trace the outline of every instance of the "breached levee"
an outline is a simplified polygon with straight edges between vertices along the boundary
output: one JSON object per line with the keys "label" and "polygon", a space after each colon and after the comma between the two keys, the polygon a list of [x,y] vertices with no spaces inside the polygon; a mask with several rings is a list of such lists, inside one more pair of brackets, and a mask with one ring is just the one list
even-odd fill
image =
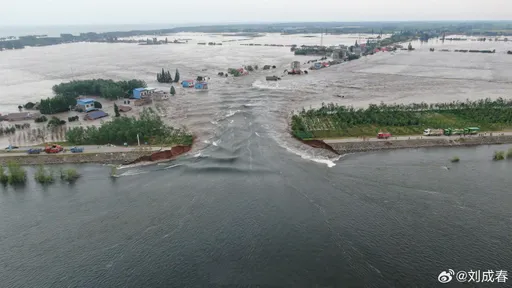
{"label": "breached levee", "polygon": [[17,155],[13,156],[4,154],[0,159],[0,165],[5,165],[11,161],[24,165],[55,164],[82,164],[87,163],[110,164],[120,164],[125,165],[134,164],[142,162],[153,162],[173,159],[191,150],[192,146],[182,145],[178,145],[166,150],[162,150],[154,152],[145,150],[136,150],[121,152],[104,152],[57,154],[51,154]]}
{"label": "breached levee", "polygon": [[343,139],[336,143],[330,143],[328,144],[321,140],[312,140],[302,141],[303,143],[316,148],[322,148],[331,151],[335,150],[337,154],[343,154],[359,152],[398,149],[407,149],[435,147],[458,147],[484,145],[512,144],[512,135],[498,135],[496,136],[482,136],[460,137],[453,137],[453,139],[439,138],[432,137],[428,138],[421,138],[402,140],[396,140],[362,141],[343,142]]}
{"label": "breached levee", "polygon": [[151,154],[142,156],[130,162],[124,164],[126,165],[130,165],[143,162],[152,162],[172,159],[180,155],[188,152],[191,150],[191,146],[179,145],[173,147],[169,150],[158,151]]}

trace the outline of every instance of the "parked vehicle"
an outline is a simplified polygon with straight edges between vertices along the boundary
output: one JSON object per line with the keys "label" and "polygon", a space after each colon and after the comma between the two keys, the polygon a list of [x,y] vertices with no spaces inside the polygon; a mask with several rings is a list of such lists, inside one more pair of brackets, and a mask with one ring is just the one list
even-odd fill
{"label": "parked vehicle", "polygon": [[377,136],[378,139],[387,139],[391,137],[392,137],[391,133],[383,132],[379,132]]}
{"label": "parked vehicle", "polygon": [[49,154],[58,153],[64,150],[62,146],[55,144],[54,144],[50,146],[46,146],[44,151]]}
{"label": "parked vehicle", "polygon": [[39,153],[43,150],[39,148],[31,148],[27,150],[27,154],[41,154]]}
{"label": "parked vehicle", "polygon": [[444,134],[444,129],[429,129],[431,128],[424,130],[423,135],[426,136],[440,136]]}
{"label": "parked vehicle", "polygon": [[84,148],[82,147],[73,147],[69,150],[73,153],[82,153],[84,150]]}
{"label": "parked vehicle", "polygon": [[478,127],[467,127],[465,128],[464,129],[464,134],[469,135],[473,135],[477,134],[480,130],[480,128]]}
{"label": "parked vehicle", "polygon": [[446,128],[448,129],[444,129],[444,135],[447,136],[456,135],[460,135],[464,134],[464,130],[462,129],[458,129]]}

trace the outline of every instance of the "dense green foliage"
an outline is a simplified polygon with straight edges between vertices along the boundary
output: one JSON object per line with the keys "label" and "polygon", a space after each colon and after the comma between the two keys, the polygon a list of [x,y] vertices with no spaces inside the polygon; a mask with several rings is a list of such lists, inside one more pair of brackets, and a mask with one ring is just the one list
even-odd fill
{"label": "dense green foliage", "polygon": [[157,73],[157,81],[160,83],[172,83],[173,81],[173,80],[169,71],[164,71],[163,67],[161,73]]}
{"label": "dense green foliage", "polygon": [[175,86],[171,86],[170,91],[170,93],[173,97],[176,93],[176,91],[174,87]]}
{"label": "dense green foliage", "polygon": [[12,185],[23,184],[25,183],[26,179],[26,171],[18,163],[14,162],[9,162],[7,165],[8,171],[9,173],[7,177],[8,181],[7,182]]}
{"label": "dense green foliage", "polygon": [[495,151],[493,156],[493,160],[497,161],[502,160],[506,159],[505,158],[505,152],[503,151]]}
{"label": "dense green foliage", "polygon": [[98,96],[112,100],[120,98],[127,98],[131,96],[134,88],[142,88],[147,86],[145,82],[141,80],[134,79],[127,81],[120,81],[116,82],[112,80],[98,79],[94,79],[90,80],[73,80],[73,81],[56,85],[52,89],[57,96],[40,101],[40,112],[43,114],[53,114],[67,111],[76,105],[76,98],[81,95]]}
{"label": "dense green foliage", "polygon": [[53,114],[62,112],[69,111],[70,107],[74,107],[76,104],[76,100],[74,96],[72,97],[67,97],[62,95],[58,95],[52,98],[42,99],[40,103],[39,110],[42,114]]}
{"label": "dense green foliage", "polygon": [[83,95],[94,96],[99,96],[107,99],[114,100],[119,97],[126,98],[132,95],[133,88],[143,88],[147,86],[145,82],[141,80],[134,79],[127,81],[120,81],[116,82],[110,79],[107,80],[103,79],[93,79],[91,80],[73,80],[73,81],[53,86],[53,90],[56,95],[62,95],[76,97]]}
{"label": "dense green foliage", "polygon": [[61,169],[60,172],[60,176],[61,180],[71,183],[77,180],[80,176],[80,174],[75,170],[77,169],[69,168],[67,169]]}
{"label": "dense green foliage", "polygon": [[151,144],[178,144],[191,145],[193,140],[192,135],[181,129],[175,129],[166,125],[156,113],[150,108],[145,108],[140,114],[140,118],[129,117],[123,116],[115,118],[112,121],[104,123],[101,127],[90,126],[86,128],[82,127],[74,127],[67,132],[66,137],[68,142],[79,145],[91,144],[95,145],[112,143],[111,144],[123,145],[124,143],[133,144],[137,144],[137,133],[141,142],[147,142]]}
{"label": "dense green foliage", "polygon": [[52,183],[54,182],[54,178],[52,172],[47,170],[43,165],[39,165],[34,175],[35,180],[40,183],[43,184],[47,184]]}
{"label": "dense green foliage", "polygon": [[48,121],[47,117],[43,115],[42,115],[39,117],[34,119],[34,120],[36,123],[40,123]]}
{"label": "dense green foliage", "polygon": [[505,100],[500,98],[496,100],[484,99],[473,101],[427,104],[428,103],[416,103],[407,105],[401,104],[386,105],[382,103],[378,105],[372,104],[367,108],[356,109],[352,107],[340,106],[332,104],[324,105],[318,109],[303,110],[292,116],[292,133],[301,138],[343,137],[350,136],[366,136],[375,135],[377,129],[384,129],[396,135],[408,135],[418,133],[427,128],[463,128],[469,126],[478,126],[484,130],[500,130],[504,127],[512,125],[512,100]]}
{"label": "dense green foliage", "polygon": [[54,116],[48,122],[47,126],[50,128],[55,128],[59,126],[63,125],[67,122],[64,120],[62,120]]}

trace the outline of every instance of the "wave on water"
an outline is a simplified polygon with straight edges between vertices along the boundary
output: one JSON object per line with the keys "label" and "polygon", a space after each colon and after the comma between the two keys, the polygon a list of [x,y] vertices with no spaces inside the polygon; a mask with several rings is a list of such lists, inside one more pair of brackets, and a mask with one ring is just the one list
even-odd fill
{"label": "wave on water", "polygon": [[224,119],[234,116],[235,114],[241,112],[241,110],[234,110],[236,111],[229,110],[227,114],[225,116],[224,114]]}
{"label": "wave on water", "polygon": [[173,164],[175,165],[171,165],[163,168],[165,170],[177,167],[182,166],[182,164]]}
{"label": "wave on water", "polygon": [[[335,161],[337,161],[346,155],[346,154],[330,158],[326,156],[311,155],[305,150],[302,151],[298,149],[294,148],[291,147],[287,145],[275,135],[273,137],[275,141],[276,141],[278,145],[286,149],[287,151],[297,155],[304,159],[323,164],[325,164],[330,168],[336,166]],[[304,145],[305,146],[312,149],[316,149],[318,148],[314,148]]]}
{"label": "wave on water", "polygon": [[118,177],[125,176],[132,176],[136,175],[145,174],[151,172],[148,170],[143,170],[138,169],[134,170],[129,170],[125,172],[118,175]]}
{"label": "wave on water", "polygon": [[278,82],[276,82],[270,83],[259,80],[256,80],[252,85],[253,88],[262,89],[281,90],[292,90],[289,88],[280,86]]}
{"label": "wave on water", "polygon": [[285,146],[283,146],[286,150],[299,156],[303,159],[309,160],[315,162],[323,164],[325,164],[330,168],[336,166],[335,161],[337,161],[343,157],[345,155],[340,155],[336,157],[332,158],[317,156],[312,156],[308,154],[305,152],[301,151]]}

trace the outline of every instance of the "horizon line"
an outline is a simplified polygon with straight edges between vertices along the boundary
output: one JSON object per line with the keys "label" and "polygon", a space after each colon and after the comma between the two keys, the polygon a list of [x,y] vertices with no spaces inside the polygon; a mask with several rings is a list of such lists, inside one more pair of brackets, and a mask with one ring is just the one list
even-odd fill
{"label": "horizon line", "polygon": [[269,21],[253,22],[249,21],[245,22],[208,22],[170,23],[113,23],[91,24],[33,24],[11,25],[2,25],[1,28],[18,27],[32,27],[36,26],[43,27],[58,27],[63,26],[67,27],[80,26],[147,26],[166,25],[170,25],[179,27],[182,26],[186,27],[191,26],[207,26],[230,25],[246,25],[285,24],[308,23],[404,23],[443,22],[512,22],[512,20],[498,19],[487,19],[481,20],[470,19],[448,20],[443,20],[374,20],[368,21],[362,20],[340,21]]}

